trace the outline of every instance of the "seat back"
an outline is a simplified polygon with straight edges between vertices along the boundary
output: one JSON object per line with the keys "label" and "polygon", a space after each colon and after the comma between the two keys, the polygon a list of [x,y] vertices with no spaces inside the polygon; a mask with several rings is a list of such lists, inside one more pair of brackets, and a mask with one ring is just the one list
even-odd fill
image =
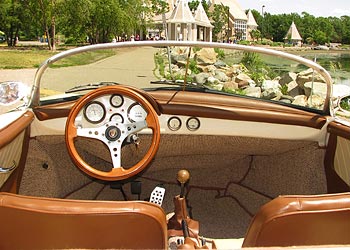
{"label": "seat back", "polygon": [[0,193],[0,232],[1,238],[0,249],[124,249],[167,249],[167,228],[165,214],[161,207],[152,203],[139,201],[118,202],[106,201],[84,201],[31,197],[5,193]]}
{"label": "seat back", "polygon": [[264,205],[254,217],[243,242],[243,247],[261,247],[284,246],[330,245],[339,244],[345,245],[350,243],[350,193],[344,193],[342,194],[316,195],[314,196],[281,196]]}

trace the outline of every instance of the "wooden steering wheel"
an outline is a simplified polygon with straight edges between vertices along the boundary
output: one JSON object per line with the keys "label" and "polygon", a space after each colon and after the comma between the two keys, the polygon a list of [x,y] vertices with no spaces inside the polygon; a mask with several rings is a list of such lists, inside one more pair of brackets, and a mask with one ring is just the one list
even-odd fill
{"label": "wooden steering wheel", "polygon": [[[72,108],[66,121],[65,139],[68,152],[73,161],[82,171],[91,176],[102,180],[113,181],[126,179],[135,175],[145,169],[156,153],[158,149],[160,140],[160,127],[157,114],[151,103],[138,91],[130,87],[117,85],[119,86],[110,86],[97,89],[80,98]],[[85,162],[79,154],[77,150],[74,142],[77,137],[83,137],[92,138],[103,142],[109,150],[112,159],[113,167],[109,172],[98,170]],[[130,168],[126,169],[121,166],[121,151],[124,140],[129,136],[147,127],[152,129],[152,141],[148,150],[142,159]],[[134,113],[139,116],[137,122],[127,118],[126,110],[130,110],[130,107],[137,105],[137,111]],[[125,117],[124,122],[116,122],[110,119],[114,110],[121,110],[119,115]],[[113,96],[122,99],[129,100],[129,102],[121,103],[119,109],[114,108],[112,100]],[[90,108],[92,117],[97,112],[101,112],[101,119],[93,120],[88,119],[86,113]],[[91,103],[98,106],[92,108]],[[141,112],[145,116],[140,116]],[[130,105],[131,99],[133,105]],[[97,107],[97,111],[93,109]]]}

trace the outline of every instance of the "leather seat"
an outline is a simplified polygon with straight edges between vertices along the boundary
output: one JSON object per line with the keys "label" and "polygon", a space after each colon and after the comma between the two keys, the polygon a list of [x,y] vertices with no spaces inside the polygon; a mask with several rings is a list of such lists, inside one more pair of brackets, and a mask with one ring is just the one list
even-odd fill
{"label": "leather seat", "polygon": [[5,193],[0,193],[0,220],[1,224],[0,231],[1,238],[0,249],[115,249],[167,249],[167,228],[165,214],[161,207],[152,203],[139,201],[116,202],[106,201],[85,201],[31,197]]}
{"label": "leather seat", "polygon": [[262,206],[260,210],[253,219],[251,224],[248,230],[242,246],[248,247],[296,246],[319,245],[336,245],[341,244],[343,245],[350,244],[350,193],[344,193],[340,194],[336,194],[308,196],[281,196]]}

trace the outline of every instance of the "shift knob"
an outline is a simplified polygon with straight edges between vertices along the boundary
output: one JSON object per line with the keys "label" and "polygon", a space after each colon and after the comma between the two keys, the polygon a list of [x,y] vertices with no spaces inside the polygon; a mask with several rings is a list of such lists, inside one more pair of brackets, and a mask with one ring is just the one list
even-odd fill
{"label": "shift knob", "polygon": [[177,179],[181,184],[185,184],[190,178],[190,173],[186,170],[181,170],[179,171],[178,171],[177,175]]}

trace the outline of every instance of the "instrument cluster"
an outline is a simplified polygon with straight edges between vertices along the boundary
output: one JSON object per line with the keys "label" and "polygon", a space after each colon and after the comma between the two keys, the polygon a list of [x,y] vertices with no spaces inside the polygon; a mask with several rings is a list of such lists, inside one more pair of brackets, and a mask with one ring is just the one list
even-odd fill
{"label": "instrument cluster", "polygon": [[143,107],[139,103],[128,97],[123,96],[119,94],[112,94],[114,95],[103,96],[95,99],[87,104],[83,110],[83,115],[85,119],[88,123],[94,124],[98,124],[108,122],[112,122],[118,124],[129,123],[133,123],[145,120],[147,116],[147,113]]}

